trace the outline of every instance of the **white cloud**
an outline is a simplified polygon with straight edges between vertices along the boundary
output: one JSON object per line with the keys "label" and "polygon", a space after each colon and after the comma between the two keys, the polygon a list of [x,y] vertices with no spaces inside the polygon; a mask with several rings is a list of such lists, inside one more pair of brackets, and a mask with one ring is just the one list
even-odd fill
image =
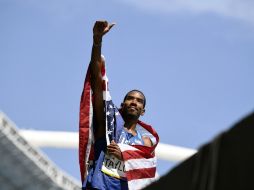
{"label": "white cloud", "polygon": [[194,13],[212,12],[220,15],[232,17],[249,21],[254,23],[254,0],[123,0],[121,1],[135,6],[139,8],[145,9],[150,11],[169,12],[173,12],[186,11]]}

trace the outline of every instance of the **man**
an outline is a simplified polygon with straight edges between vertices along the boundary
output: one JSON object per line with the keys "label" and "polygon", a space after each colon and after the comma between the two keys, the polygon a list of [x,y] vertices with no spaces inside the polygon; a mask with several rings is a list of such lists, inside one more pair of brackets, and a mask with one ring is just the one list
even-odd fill
{"label": "man", "polygon": [[[116,190],[139,189],[155,177],[156,165],[154,154],[154,150],[158,143],[159,139],[158,135],[152,127],[140,121],[139,117],[145,114],[145,110],[146,98],[142,92],[138,90],[133,90],[127,93],[119,110],[113,104],[108,93],[107,80],[105,72],[105,60],[101,53],[102,39],[105,34],[110,31],[114,24],[110,24],[106,21],[96,21],[93,30],[93,41],[92,54],[84,89],[88,89],[87,85],[91,84],[92,103],[92,126],[94,127],[92,131],[94,139],[90,142],[93,144],[91,153],[87,149],[83,150],[83,145],[84,137],[80,138],[81,175],[83,184],[83,189],[105,189]],[[83,130],[85,121],[84,115],[91,115],[90,113],[83,111],[85,108],[84,103],[89,95],[85,96],[84,90],[81,98],[80,126]],[[89,162],[89,168],[83,169],[83,162],[87,162],[87,157],[94,162]],[[84,181],[84,174],[88,169],[88,174]],[[135,167],[134,161],[139,164]],[[89,154],[84,156],[85,152],[89,152]],[[145,162],[149,164],[144,165]]]}

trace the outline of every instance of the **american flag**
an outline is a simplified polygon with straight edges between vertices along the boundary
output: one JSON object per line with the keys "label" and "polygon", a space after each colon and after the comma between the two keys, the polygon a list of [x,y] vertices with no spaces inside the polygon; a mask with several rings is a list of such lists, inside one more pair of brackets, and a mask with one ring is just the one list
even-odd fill
{"label": "american flag", "polygon": [[[152,182],[156,179],[156,164],[155,149],[159,141],[158,135],[154,129],[150,126],[140,121],[137,123],[146,130],[152,135],[155,140],[152,147],[148,147],[140,145],[136,145],[118,144],[122,152],[123,157],[125,166],[125,172],[128,183],[129,190],[134,190],[141,189],[146,186]],[[90,78],[90,68],[88,67],[83,90],[81,97],[80,105],[79,126],[79,160],[81,176],[82,184],[87,174],[87,167],[90,160],[93,160],[93,145],[94,141],[93,132],[93,113],[92,94]],[[106,134],[107,144],[110,144],[111,140],[115,140],[117,143],[123,128],[123,120],[117,108],[113,103],[108,89],[108,80],[106,75],[105,68],[102,69],[103,83],[103,96],[105,108],[104,107],[106,122],[105,126],[106,130]]]}

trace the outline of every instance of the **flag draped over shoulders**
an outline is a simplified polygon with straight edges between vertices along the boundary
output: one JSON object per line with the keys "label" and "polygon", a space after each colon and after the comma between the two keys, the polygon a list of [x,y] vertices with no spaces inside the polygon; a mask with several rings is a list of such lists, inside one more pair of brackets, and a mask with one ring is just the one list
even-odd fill
{"label": "flag draped over shoulders", "polygon": [[126,177],[128,181],[128,185],[129,189],[141,189],[156,180],[156,170],[157,160],[155,156],[155,148],[158,144],[159,138],[156,132],[151,126],[139,121],[138,124],[142,126],[144,128],[154,136],[156,140],[154,145],[151,147],[149,147],[141,145],[135,145],[119,144],[120,149],[121,149],[125,165],[126,175]]}
{"label": "flag draped over shoulders", "polygon": [[[149,184],[155,179],[156,169],[156,164],[155,149],[159,141],[158,135],[154,129],[151,126],[139,121],[138,124],[152,135],[155,140],[152,147],[149,147],[141,145],[129,145],[120,143],[118,144],[122,152],[125,168],[125,172],[128,183],[129,189],[140,189]],[[93,146],[94,142],[93,129],[93,111],[92,94],[90,76],[90,67],[88,67],[80,102],[79,125],[79,161],[82,184],[86,176],[88,168],[87,167],[90,160],[93,160]],[[108,89],[108,79],[107,79],[105,67],[101,71],[103,78],[103,96],[105,108],[104,107],[105,116],[106,140],[108,145],[113,139],[117,144],[122,131],[124,122],[117,108],[113,103]]]}

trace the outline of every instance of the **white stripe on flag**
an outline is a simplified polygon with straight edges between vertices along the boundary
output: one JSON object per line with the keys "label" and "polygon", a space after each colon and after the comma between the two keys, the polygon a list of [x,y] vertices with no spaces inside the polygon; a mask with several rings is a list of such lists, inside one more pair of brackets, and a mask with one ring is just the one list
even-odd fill
{"label": "white stripe on flag", "polygon": [[155,156],[154,158],[144,159],[146,158],[132,159],[125,161],[125,167],[126,171],[132,170],[134,169],[151,168],[156,167],[157,160]]}
{"label": "white stripe on flag", "polygon": [[111,97],[109,91],[103,91],[103,100],[108,101],[112,100],[111,99]]}
{"label": "white stripe on flag", "polygon": [[122,152],[130,150],[138,151],[138,149],[132,146],[125,144],[120,143],[118,144]]}

